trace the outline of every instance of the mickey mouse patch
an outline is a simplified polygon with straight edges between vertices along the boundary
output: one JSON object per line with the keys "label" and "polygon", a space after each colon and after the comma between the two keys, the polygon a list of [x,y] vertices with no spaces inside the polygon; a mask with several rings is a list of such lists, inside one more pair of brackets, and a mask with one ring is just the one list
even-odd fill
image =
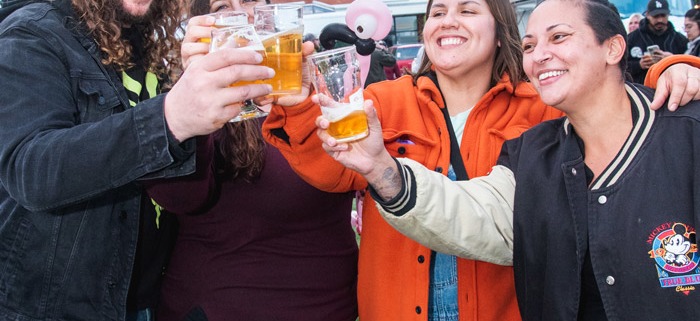
{"label": "mickey mouse patch", "polygon": [[664,223],[653,230],[647,241],[652,246],[652,250],[649,251],[650,257],[654,260],[658,275],[661,287],[666,288],[675,288],[676,292],[683,293],[687,295],[696,289],[696,284],[700,284],[700,256],[698,252],[696,238],[696,232],[694,228],[688,225],[681,223]]}

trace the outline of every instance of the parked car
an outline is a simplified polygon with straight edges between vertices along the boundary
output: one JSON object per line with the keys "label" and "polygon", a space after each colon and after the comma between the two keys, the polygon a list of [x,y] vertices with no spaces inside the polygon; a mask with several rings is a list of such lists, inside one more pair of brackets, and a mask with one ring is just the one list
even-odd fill
{"label": "parked car", "polygon": [[424,50],[424,46],[421,45],[418,52],[411,65],[411,71],[414,73],[418,73],[419,70],[423,59],[423,57],[425,54]]}
{"label": "parked car", "polygon": [[398,68],[401,70],[402,74],[405,74],[405,70],[411,70],[411,65],[418,52],[422,45],[420,44],[407,44],[403,45],[395,45],[390,48],[390,52],[396,57],[397,63]]}

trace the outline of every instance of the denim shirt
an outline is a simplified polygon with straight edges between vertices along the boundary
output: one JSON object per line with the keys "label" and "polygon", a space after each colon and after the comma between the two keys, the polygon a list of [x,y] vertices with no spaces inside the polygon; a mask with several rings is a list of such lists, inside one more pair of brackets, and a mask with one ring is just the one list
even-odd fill
{"label": "denim shirt", "polygon": [[168,132],[163,113],[164,95],[140,103],[138,108],[128,108],[126,94],[115,71],[100,64],[99,49],[93,39],[80,32],[81,28],[73,22],[70,1],[40,3],[28,5],[15,12],[0,23],[0,168],[0,320],[124,320],[126,299],[137,244],[141,188],[138,179],[185,175],[194,171],[193,140],[178,145]]}
{"label": "denim shirt", "polygon": [[[433,251],[431,262],[431,275],[429,289],[429,310],[428,321],[455,321],[459,320],[458,293],[458,283],[457,260],[456,256]],[[467,119],[470,113],[471,109],[450,117],[451,125],[455,132],[455,136],[460,147]],[[454,181],[458,180],[454,167],[450,164],[447,175],[450,180]]]}

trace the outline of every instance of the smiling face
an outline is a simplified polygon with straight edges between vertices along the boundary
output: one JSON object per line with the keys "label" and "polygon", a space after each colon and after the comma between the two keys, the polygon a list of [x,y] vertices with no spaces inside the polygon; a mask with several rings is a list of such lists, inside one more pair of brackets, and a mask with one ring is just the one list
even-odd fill
{"label": "smiling face", "polygon": [[619,35],[604,41],[597,39],[593,30],[585,21],[587,13],[582,5],[583,1],[570,1],[548,0],[541,3],[533,12],[529,19],[526,34],[523,39],[524,59],[523,63],[525,72],[540,94],[542,100],[547,104],[565,110],[569,105],[574,106],[587,99],[613,75],[617,74],[621,82],[621,73],[618,62],[624,54],[624,38]]}
{"label": "smiling face", "polygon": [[248,15],[249,23],[253,24],[254,14],[254,8],[259,5],[265,5],[267,1],[263,0],[210,0],[210,12],[231,11],[237,11],[246,12]]}
{"label": "smiling face", "polygon": [[425,53],[429,58],[438,73],[457,76],[470,72],[477,71],[485,76],[490,77],[498,41],[496,39],[496,22],[485,0],[434,0],[430,8],[423,30],[423,37],[425,49]]}
{"label": "smiling face", "polygon": [[638,29],[639,27],[640,22],[641,18],[639,15],[634,15],[630,18],[628,26],[629,33],[630,33]]}

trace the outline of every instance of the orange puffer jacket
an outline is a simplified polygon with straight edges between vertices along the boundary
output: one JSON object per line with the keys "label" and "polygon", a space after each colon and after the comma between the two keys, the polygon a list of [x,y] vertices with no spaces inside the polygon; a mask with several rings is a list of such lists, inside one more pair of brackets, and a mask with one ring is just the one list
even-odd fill
{"label": "orange puffer jacket", "polygon": [[[370,321],[405,320],[427,320],[427,313],[431,250],[398,233],[380,217],[371,198],[367,197],[365,201],[359,263],[358,295],[360,319]],[[365,99],[372,99],[382,124],[385,143],[392,156],[413,158],[430,168],[446,174],[449,166],[449,135],[441,109],[444,104],[439,90],[430,78],[421,76],[415,86],[410,77],[405,76],[395,81],[377,83],[366,88]],[[521,83],[514,91],[507,75],[480,100],[471,112],[465,127],[461,151],[467,171],[471,177],[484,175],[495,164],[504,140],[517,137],[524,131],[541,121],[562,116],[561,112],[542,104],[533,88],[528,83]],[[321,113],[308,99],[304,104],[288,108],[274,107],[265,124],[266,138],[282,151],[296,171],[310,183],[324,190],[338,192],[366,188],[366,181],[356,173],[345,169],[325,154],[315,133],[314,119]],[[519,320],[519,315],[516,303],[512,268],[458,258],[459,306],[461,320]],[[289,144],[271,133],[282,127],[289,136]]]}

